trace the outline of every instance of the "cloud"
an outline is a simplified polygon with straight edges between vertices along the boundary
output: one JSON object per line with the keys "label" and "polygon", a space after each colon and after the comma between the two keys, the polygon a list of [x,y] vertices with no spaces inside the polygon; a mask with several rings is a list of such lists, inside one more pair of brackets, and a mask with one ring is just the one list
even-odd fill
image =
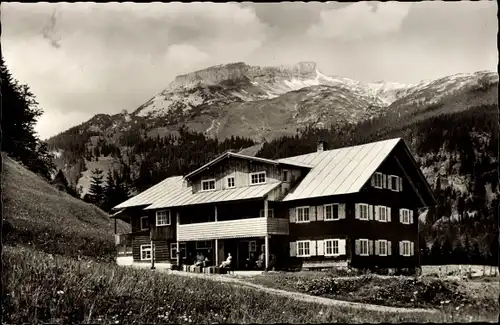
{"label": "cloud", "polygon": [[333,9],[320,12],[320,21],[312,26],[307,31],[307,36],[318,38],[330,38],[349,41],[372,37],[380,36],[398,31],[409,12],[411,4],[400,2],[388,2],[380,3],[358,2],[340,9]]}
{"label": "cloud", "polygon": [[54,34],[56,23],[56,11],[54,11],[50,17],[50,18],[46,26],[43,28],[42,33],[43,38],[47,39],[53,47],[58,48],[60,48],[59,39],[54,38]]}
{"label": "cloud", "polygon": [[184,69],[199,65],[207,61],[210,57],[208,54],[200,50],[196,47],[192,45],[186,44],[172,44],[168,49],[166,53],[166,59],[169,65],[180,65],[181,68]]}

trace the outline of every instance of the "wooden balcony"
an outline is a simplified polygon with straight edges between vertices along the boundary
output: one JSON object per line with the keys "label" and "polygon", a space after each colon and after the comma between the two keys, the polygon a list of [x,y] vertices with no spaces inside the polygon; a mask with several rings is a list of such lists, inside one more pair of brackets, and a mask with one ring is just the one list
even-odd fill
{"label": "wooden balcony", "polygon": [[179,225],[177,232],[177,240],[182,241],[206,240],[232,238],[259,237],[270,235],[289,235],[289,223],[288,219],[276,218],[249,218],[243,219],[224,221],[210,222]]}
{"label": "wooden balcony", "polygon": [[174,229],[175,225],[173,226],[167,226],[153,227],[151,230],[150,238],[154,241],[163,240],[175,240],[175,233]]}

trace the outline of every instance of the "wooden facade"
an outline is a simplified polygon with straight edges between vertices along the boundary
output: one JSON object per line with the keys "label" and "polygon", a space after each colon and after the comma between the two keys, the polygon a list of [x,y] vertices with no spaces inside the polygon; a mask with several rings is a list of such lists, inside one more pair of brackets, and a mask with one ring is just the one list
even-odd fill
{"label": "wooden facade", "polygon": [[[220,264],[231,253],[236,268],[242,268],[250,254],[261,255],[265,250],[265,243],[269,243],[268,252],[276,257],[275,266],[279,268],[300,267],[323,267],[347,265],[358,268],[413,268],[419,266],[418,219],[418,209],[432,201],[432,193],[422,193],[422,188],[427,185],[407,152],[403,143],[384,158],[360,189],[351,193],[300,198],[288,201],[283,199],[300,184],[309,171],[305,168],[249,160],[233,157],[226,158],[189,178],[185,186],[191,186],[193,194],[201,191],[202,180],[215,179],[215,191],[228,190],[227,185],[237,187],[250,187],[251,172],[266,172],[265,182],[280,184],[260,198],[243,198],[239,200],[209,202],[162,209],[146,210],[140,207],[126,209],[132,224],[132,249],[134,261],[141,262],[141,246],[155,244],[155,262],[177,263],[176,246],[180,245],[180,264],[192,263],[197,253],[201,253],[215,264]],[[156,215],[158,211],[170,217],[168,225],[156,226]],[[234,184],[227,183],[227,177],[234,177]],[[338,186],[336,177],[331,177],[333,186]],[[347,171],[343,170],[337,173],[348,175]],[[309,188],[301,192],[311,191],[315,189]]]}

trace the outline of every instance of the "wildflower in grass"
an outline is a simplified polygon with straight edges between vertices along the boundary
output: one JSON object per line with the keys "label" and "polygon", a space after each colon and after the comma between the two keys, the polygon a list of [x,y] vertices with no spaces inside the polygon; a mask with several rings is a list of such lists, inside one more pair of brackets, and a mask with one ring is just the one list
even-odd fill
{"label": "wildflower in grass", "polygon": [[64,291],[60,290],[59,291],[58,289],[57,294],[60,295],[64,294]]}

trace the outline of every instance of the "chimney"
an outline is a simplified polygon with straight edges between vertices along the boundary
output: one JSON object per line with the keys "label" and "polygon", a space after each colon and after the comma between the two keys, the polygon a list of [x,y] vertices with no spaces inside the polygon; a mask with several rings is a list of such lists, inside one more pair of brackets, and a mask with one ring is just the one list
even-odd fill
{"label": "chimney", "polygon": [[325,141],[321,139],[320,139],[317,144],[317,152],[321,152],[322,151],[327,150],[326,145],[326,141]]}

